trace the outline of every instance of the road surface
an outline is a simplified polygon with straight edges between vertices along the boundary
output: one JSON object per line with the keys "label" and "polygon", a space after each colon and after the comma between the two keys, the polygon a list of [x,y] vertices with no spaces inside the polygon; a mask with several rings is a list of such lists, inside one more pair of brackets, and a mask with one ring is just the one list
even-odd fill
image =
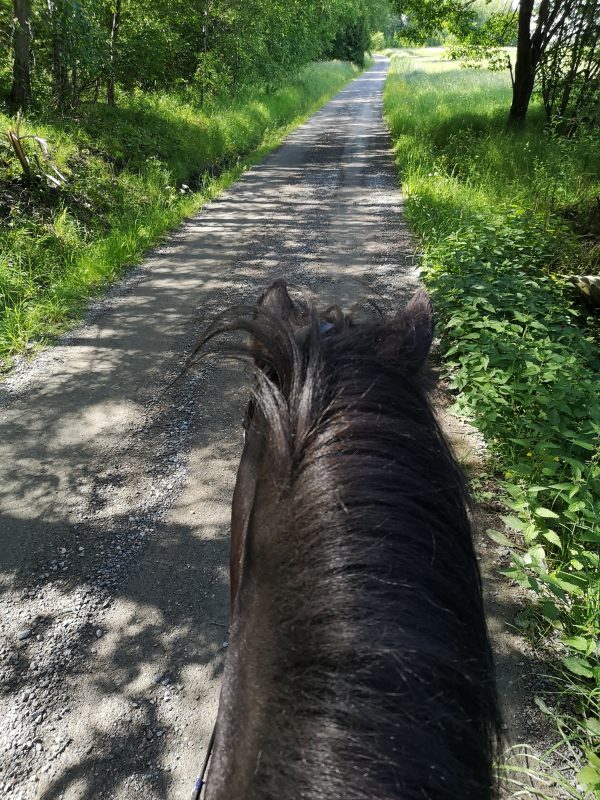
{"label": "road surface", "polygon": [[229,365],[206,363],[170,387],[201,329],[215,313],[234,303],[253,301],[269,282],[281,276],[331,301],[349,304],[368,294],[366,286],[396,304],[411,295],[417,280],[381,106],[387,59],[377,58],[374,66],[349,85],[264,160],[203,210],[89,312],[87,323],[0,385],[0,789],[5,797],[38,800],[177,798],[188,796],[216,713],[219,682],[227,639],[227,558],[230,499],[242,441],[243,376]]}

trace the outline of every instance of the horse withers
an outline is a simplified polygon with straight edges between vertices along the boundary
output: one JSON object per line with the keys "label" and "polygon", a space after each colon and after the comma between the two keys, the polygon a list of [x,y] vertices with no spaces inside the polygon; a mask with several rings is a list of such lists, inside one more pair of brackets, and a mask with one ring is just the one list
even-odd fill
{"label": "horse withers", "polygon": [[464,478],[446,443],[426,397],[421,371],[433,338],[433,315],[430,300],[422,290],[395,317],[360,320],[332,306],[323,312],[294,303],[281,280],[265,291],[257,306],[232,309],[215,321],[200,346],[224,332],[244,331],[249,341],[235,350],[253,362],[256,375],[246,422],[246,437],[233,499],[231,541],[231,627],[206,796],[208,800],[488,800],[498,793],[493,763],[499,739],[500,722],[492,659],[483,610],[480,577],[472,543]]}

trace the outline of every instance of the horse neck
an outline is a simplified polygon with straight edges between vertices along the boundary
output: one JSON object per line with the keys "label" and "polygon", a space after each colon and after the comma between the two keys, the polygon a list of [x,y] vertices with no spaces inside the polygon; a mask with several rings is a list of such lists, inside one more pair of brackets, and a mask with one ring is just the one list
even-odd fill
{"label": "horse neck", "polygon": [[209,780],[208,800],[280,800],[291,797],[355,800],[413,798],[485,800],[493,794],[490,766],[493,730],[497,722],[491,660],[483,616],[478,574],[457,469],[422,398],[414,395],[409,413],[396,400],[392,419],[381,419],[376,402],[351,433],[343,413],[344,447],[332,416],[315,453],[308,447],[291,480],[275,462],[276,454],[266,447],[257,488],[223,684],[215,752]]}

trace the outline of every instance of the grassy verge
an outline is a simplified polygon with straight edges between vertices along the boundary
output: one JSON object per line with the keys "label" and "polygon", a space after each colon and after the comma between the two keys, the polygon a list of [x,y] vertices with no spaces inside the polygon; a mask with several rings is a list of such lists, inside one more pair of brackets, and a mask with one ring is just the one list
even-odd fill
{"label": "grassy verge", "polygon": [[504,519],[507,530],[490,534],[511,549],[512,565],[506,575],[532,591],[532,607],[519,617],[519,625],[553,656],[556,666],[556,692],[536,701],[558,723],[561,741],[581,767],[570,796],[595,795],[600,789],[600,762],[597,749],[600,735],[600,580],[598,546],[600,542],[600,325],[576,302],[566,276],[598,272],[597,197],[600,192],[600,135],[587,132],[567,141],[545,130],[534,109],[527,131],[508,132],[505,124],[510,95],[509,77],[484,71],[460,69],[457,65],[412,53],[396,55],[385,92],[385,114],[393,136],[398,165],[407,196],[407,214],[423,245],[423,275],[438,310],[444,360],[456,394],[456,407],[475,419],[491,448],[494,467],[510,512]]}
{"label": "grassy verge", "polygon": [[[49,143],[50,158],[36,171],[65,177],[58,187],[46,178],[26,183],[18,161],[9,149],[0,149],[0,365],[10,366],[10,355],[39,345],[60,331],[82,312],[90,295],[120,275],[164,235],[264,155],[359,72],[346,62],[315,63],[302,71],[297,80],[271,93],[257,92],[229,102],[221,101],[199,108],[189,98],[172,95],[123,95],[115,109],[100,105],[83,108],[77,118],[63,119],[32,118],[25,120],[22,132],[39,136]],[[42,151],[32,138],[24,141],[30,155]],[[7,130],[15,122],[0,112],[0,129]]]}

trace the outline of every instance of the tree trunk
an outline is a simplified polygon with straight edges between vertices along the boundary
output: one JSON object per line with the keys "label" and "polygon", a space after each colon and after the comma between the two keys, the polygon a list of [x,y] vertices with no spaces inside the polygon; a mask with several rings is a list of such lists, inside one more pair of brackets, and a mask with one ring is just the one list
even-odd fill
{"label": "tree trunk", "polygon": [[59,110],[63,111],[67,107],[68,87],[68,78],[64,54],[64,39],[65,35],[64,12],[62,4],[52,3],[53,23],[53,35],[52,43],[53,51],[53,80],[54,94],[57,106]]}
{"label": "tree trunk", "polygon": [[31,30],[30,26],[31,12],[31,0],[13,0],[13,8],[16,21],[14,36],[14,47],[13,80],[10,95],[10,101],[20,108],[25,108],[31,103],[30,60],[30,52]]}
{"label": "tree trunk", "polygon": [[206,61],[208,46],[208,1],[203,11],[203,27],[202,25],[203,43],[202,52],[203,52],[201,84],[200,91],[200,105],[203,106],[205,98],[206,86]]}
{"label": "tree trunk", "polygon": [[531,22],[534,4],[534,0],[520,0],[519,6],[517,51],[514,78],[512,101],[508,121],[509,125],[517,127],[524,125],[525,119],[533,89],[535,77],[535,65],[533,61],[531,34]]}
{"label": "tree trunk", "polygon": [[79,106],[80,97],[79,96],[79,81],[78,68],[77,64],[74,64],[71,69],[71,84],[70,88],[71,92],[71,103],[74,108]]}
{"label": "tree trunk", "polygon": [[109,73],[107,89],[107,102],[109,106],[115,106],[115,69],[116,51],[117,47],[121,16],[121,0],[115,0],[115,9],[113,15],[110,42],[110,50]]}

